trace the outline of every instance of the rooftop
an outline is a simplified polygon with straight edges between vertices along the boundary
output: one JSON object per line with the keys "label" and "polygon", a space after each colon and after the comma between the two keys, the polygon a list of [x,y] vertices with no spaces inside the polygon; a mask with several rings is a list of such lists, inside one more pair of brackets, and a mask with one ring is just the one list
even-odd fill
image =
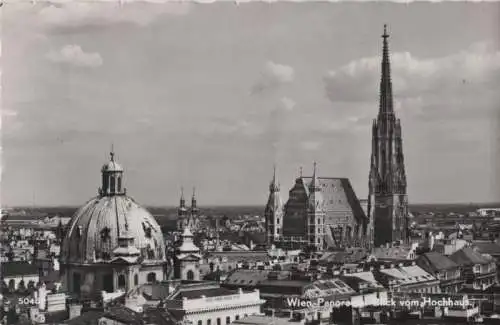
{"label": "rooftop", "polygon": [[2,275],[5,277],[28,276],[28,275],[37,276],[39,273],[37,266],[24,261],[14,261],[12,262],[5,262],[1,263]]}
{"label": "rooftop", "polygon": [[464,266],[464,265],[481,264],[486,264],[490,262],[490,260],[488,259],[480,253],[473,249],[469,247],[466,247],[454,253],[449,258],[459,265]]}

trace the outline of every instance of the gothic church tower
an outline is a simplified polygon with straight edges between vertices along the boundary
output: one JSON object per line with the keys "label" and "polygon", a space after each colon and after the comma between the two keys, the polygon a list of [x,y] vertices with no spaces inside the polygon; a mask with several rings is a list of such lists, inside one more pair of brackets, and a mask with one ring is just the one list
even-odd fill
{"label": "gothic church tower", "polygon": [[369,181],[368,215],[370,220],[369,233],[370,242],[376,247],[397,241],[407,242],[408,234],[408,210],[407,189],[402,142],[402,136],[400,120],[396,118],[393,106],[392,85],[390,74],[390,67],[388,41],[389,36],[384,24],[383,45],[382,72],[380,87],[380,97],[379,112],[377,118],[373,120],[372,139],[372,151]]}
{"label": "gothic church tower", "polygon": [[267,204],[264,212],[266,227],[267,244],[270,245],[279,237],[283,235],[283,224],[284,206],[282,200],[280,196],[280,187],[277,182],[276,175],[276,167],[274,167],[273,178],[269,186],[269,196]]}

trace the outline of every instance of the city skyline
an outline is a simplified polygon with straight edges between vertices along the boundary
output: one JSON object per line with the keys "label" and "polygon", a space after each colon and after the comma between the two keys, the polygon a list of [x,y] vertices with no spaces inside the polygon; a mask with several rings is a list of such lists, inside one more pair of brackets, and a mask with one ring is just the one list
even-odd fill
{"label": "city skyline", "polygon": [[32,205],[34,192],[37,205],[80,205],[98,192],[101,166],[109,159],[110,144],[114,144],[117,161],[124,167],[126,192],[145,205],[176,206],[182,186],[188,192],[196,186],[199,205],[265,205],[275,163],[284,200],[302,166],[305,176],[312,175],[313,161],[317,161],[319,177],[349,177],[359,199],[367,199],[371,148],[371,123],[377,114],[383,25],[388,24],[395,107],[402,124],[409,203],[496,202],[500,197],[498,117],[500,96],[494,92],[500,85],[500,53],[496,25],[499,3],[395,4],[330,4],[256,3],[236,5],[227,3],[205,5],[183,4],[64,4],[10,4],[4,8],[2,56],[3,97],[2,110],[2,205]]}

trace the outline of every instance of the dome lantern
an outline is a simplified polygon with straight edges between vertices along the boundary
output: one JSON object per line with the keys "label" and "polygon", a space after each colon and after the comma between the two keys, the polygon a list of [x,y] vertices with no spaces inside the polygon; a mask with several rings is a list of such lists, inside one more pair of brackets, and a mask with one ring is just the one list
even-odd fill
{"label": "dome lantern", "polygon": [[125,190],[123,186],[123,169],[115,160],[115,153],[112,147],[110,154],[110,161],[103,166],[101,170],[102,178],[102,184],[99,190],[99,194],[101,197],[104,196],[125,195],[126,194]]}

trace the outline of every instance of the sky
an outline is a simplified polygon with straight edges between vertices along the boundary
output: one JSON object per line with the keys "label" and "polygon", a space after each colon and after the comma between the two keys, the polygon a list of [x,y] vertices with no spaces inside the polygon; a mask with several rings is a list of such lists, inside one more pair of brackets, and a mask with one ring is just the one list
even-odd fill
{"label": "sky", "polygon": [[119,163],[124,166],[126,192],[143,205],[176,206],[182,186],[188,196],[195,186],[199,205],[265,205],[275,163],[284,200],[302,166],[309,175],[316,160],[320,177],[349,177],[359,198],[367,197],[371,141],[371,122],[377,115],[383,23],[388,24],[395,109],[402,123],[409,203],[500,202],[500,91],[500,3],[241,3],[196,4],[187,2],[162,4],[142,3],[98,3],[61,1],[50,3],[7,3],[2,10],[2,182],[1,203],[5,206],[28,205],[79,205],[95,195],[100,184],[100,168],[108,159],[112,143]]}

